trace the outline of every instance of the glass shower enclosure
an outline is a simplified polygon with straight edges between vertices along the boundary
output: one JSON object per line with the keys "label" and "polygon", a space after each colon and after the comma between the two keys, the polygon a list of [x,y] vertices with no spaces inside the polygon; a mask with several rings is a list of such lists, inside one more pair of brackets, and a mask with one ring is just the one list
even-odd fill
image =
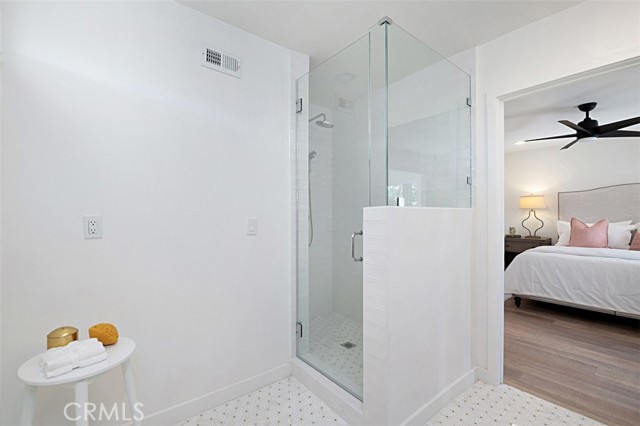
{"label": "glass shower enclosure", "polygon": [[359,399],[363,396],[363,279],[362,234],[363,209],[370,206],[471,207],[470,76],[385,17],[384,17],[369,33],[297,80],[296,211],[297,236],[297,356]]}

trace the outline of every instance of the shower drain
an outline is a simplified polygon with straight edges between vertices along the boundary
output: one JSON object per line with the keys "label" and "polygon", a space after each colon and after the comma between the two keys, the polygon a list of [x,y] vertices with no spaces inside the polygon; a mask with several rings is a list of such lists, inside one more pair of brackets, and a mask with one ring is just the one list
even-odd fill
{"label": "shower drain", "polygon": [[348,349],[351,349],[355,347],[356,345],[351,342],[347,341],[347,342],[341,344],[340,346],[342,346]]}

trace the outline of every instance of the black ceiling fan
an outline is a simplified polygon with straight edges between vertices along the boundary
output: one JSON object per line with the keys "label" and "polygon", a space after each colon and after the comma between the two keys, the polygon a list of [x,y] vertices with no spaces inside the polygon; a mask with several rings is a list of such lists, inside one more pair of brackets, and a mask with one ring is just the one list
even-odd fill
{"label": "black ceiling fan", "polygon": [[571,122],[566,120],[561,120],[558,122],[576,131],[576,133],[557,136],[525,140],[527,142],[574,137],[577,139],[562,147],[561,150],[569,148],[582,139],[588,138],[592,139],[620,137],[640,137],[640,131],[626,131],[621,129],[640,123],[640,116],[603,125],[598,125],[598,121],[589,117],[589,112],[595,109],[597,102],[591,102],[578,105],[578,109],[586,114],[585,119],[577,124]]}

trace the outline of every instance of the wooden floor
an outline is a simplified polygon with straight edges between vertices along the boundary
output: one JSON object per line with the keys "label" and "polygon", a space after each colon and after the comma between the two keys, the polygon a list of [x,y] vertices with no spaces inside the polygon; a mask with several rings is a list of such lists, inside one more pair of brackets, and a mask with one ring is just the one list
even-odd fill
{"label": "wooden floor", "polygon": [[505,327],[504,382],[509,385],[586,416],[612,426],[640,426],[640,321],[523,299],[521,308],[516,308],[512,299],[505,301]]}

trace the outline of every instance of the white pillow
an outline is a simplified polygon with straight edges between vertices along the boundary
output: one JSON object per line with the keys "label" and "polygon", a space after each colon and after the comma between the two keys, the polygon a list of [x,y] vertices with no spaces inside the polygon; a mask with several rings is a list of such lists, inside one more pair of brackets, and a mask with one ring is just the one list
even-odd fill
{"label": "white pillow", "polygon": [[630,245],[631,238],[633,231],[637,229],[637,224],[632,225],[619,225],[609,226],[608,235],[608,246],[613,249],[619,249],[628,250]]}
{"label": "white pillow", "polygon": [[[632,231],[636,229],[636,225],[631,225],[632,220],[610,223],[609,224],[608,237],[609,247],[614,248],[628,249]],[[557,222],[558,239],[557,246],[566,246],[569,244],[571,231],[570,222],[562,221]],[[593,223],[589,223],[588,226],[593,226]],[[624,242],[626,237],[626,243]]]}

